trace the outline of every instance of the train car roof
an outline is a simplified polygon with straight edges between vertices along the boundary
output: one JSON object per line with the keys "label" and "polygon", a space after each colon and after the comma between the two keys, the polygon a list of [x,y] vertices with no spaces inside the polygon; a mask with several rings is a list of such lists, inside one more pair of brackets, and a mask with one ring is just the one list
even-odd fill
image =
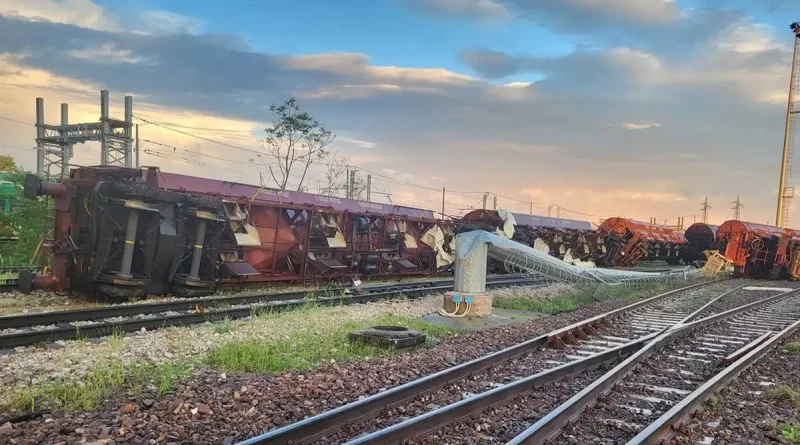
{"label": "train car roof", "polygon": [[[676,231],[668,227],[629,219],[620,217],[614,217],[606,219],[599,227],[599,230],[609,233],[616,232],[622,235],[627,230],[639,232],[646,240],[665,242],[677,244],[686,244],[686,239],[683,234]],[[622,232],[618,231],[622,228]]]}
{"label": "train car roof", "polygon": [[[580,230],[591,230],[591,224],[586,221],[547,217],[510,212],[508,212],[512,214],[518,226],[542,227],[551,228],[571,229]],[[480,209],[476,209],[465,214],[462,218],[468,220],[472,218],[481,218],[487,216],[500,220],[497,210]]]}
{"label": "train car roof", "polygon": [[717,232],[720,226],[718,225],[714,225],[705,223],[697,222],[699,223],[694,223],[685,230],[688,231],[695,227],[699,228],[700,227],[706,227],[712,230],[713,234]]}
{"label": "train car roof", "polygon": [[518,225],[522,225],[536,227],[541,227],[558,228],[580,230],[591,230],[591,226],[590,222],[586,221],[568,219],[547,217],[516,213],[512,213]]}
{"label": "train car roof", "polygon": [[159,172],[158,177],[159,186],[170,190],[217,195],[237,200],[242,198],[258,202],[274,204],[289,204],[299,206],[309,206],[317,208],[327,208],[336,211],[346,211],[352,213],[366,213],[390,216],[401,216],[411,219],[436,219],[433,211],[391,204],[375,203],[308,193],[268,188],[228,181],[197,177],[173,173]]}
{"label": "train car roof", "polygon": [[727,220],[719,227],[725,231],[731,230],[735,226],[739,226],[739,229],[743,229],[749,231],[761,232],[767,234],[776,235],[789,234],[794,235],[797,233],[793,229],[785,228],[781,228],[769,225],[737,220]]}

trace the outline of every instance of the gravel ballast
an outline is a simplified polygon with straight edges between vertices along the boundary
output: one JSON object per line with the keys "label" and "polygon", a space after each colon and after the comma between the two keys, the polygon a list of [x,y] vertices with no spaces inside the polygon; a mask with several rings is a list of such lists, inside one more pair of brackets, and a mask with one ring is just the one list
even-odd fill
{"label": "gravel ballast", "polygon": [[687,424],[683,425],[676,436],[670,443],[677,445],[685,443],[706,443],[716,445],[741,444],[784,444],[791,443],[781,437],[781,428],[794,423],[800,429],[800,401],[776,396],[776,385],[786,385],[794,391],[800,392],[800,353],[788,351],[786,345],[800,340],[800,333],[795,333],[792,338],[783,343],[745,371],[708,401]]}
{"label": "gravel ballast", "polygon": [[[115,398],[106,402],[103,409],[58,415],[51,418],[23,422],[7,427],[4,434],[0,433],[0,445],[5,440],[29,438],[38,443],[77,443],[108,439],[120,443],[189,443],[214,444],[235,442],[273,428],[291,423],[445,368],[520,342],[598,314],[626,305],[630,302],[618,300],[594,303],[573,312],[539,319],[528,323],[497,327],[452,338],[429,349],[417,349],[411,352],[359,361],[330,364],[317,368],[274,375],[228,375],[204,368],[200,369],[173,394],[156,399],[139,397],[135,399]],[[433,296],[425,299],[325,309],[325,313],[314,320],[304,320],[299,317],[292,323],[235,322],[237,327],[227,333],[214,335],[214,326],[175,328],[124,338],[124,348],[117,352],[109,344],[66,344],[64,348],[50,351],[22,351],[3,359],[0,384],[22,385],[28,369],[40,370],[37,378],[49,378],[51,362],[56,369],[67,360],[74,361],[73,368],[84,372],[91,367],[95,356],[114,354],[121,360],[134,360],[173,361],[205,352],[215,345],[237,340],[278,338],[316,325],[322,328],[337,317],[369,319],[386,312],[409,316],[417,316],[435,311],[441,305],[441,296]]]}

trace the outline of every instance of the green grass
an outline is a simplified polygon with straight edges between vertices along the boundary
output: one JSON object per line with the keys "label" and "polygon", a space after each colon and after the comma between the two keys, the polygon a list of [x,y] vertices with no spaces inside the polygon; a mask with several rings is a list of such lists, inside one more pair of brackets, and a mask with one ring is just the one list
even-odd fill
{"label": "green grass", "polygon": [[795,341],[787,344],[786,347],[787,351],[792,354],[796,354],[800,353],[800,341]]}
{"label": "green grass", "polygon": [[719,405],[719,400],[715,395],[711,395],[706,401],[706,405],[712,410],[716,410]]}
{"label": "green grass", "polygon": [[214,332],[218,334],[224,334],[230,332],[234,325],[233,319],[228,318],[224,318],[226,319],[221,320],[214,325]]}
{"label": "green grass", "polygon": [[149,387],[155,387],[158,396],[175,390],[179,382],[189,376],[191,370],[187,365],[139,363],[127,366],[117,362],[98,366],[81,380],[77,382],[62,380],[45,383],[25,390],[11,398],[11,403],[2,409],[17,411],[48,409],[55,411],[71,411],[96,409],[106,400],[115,396],[125,394],[136,397],[143,395]]}
{"label": "green grass", "polygon": [[796,424],[784,425],[786,426],[781,427],[780,432],[781,436],[787,443],[792,444],[800,444],[800,431]]}
{"label": "green grass", "polygon": [[493,301],[493,307],[507,309],[538,312],[549,314],[554,314],[571,311],[591,302],[595,301],[592,296],[581,291],[569,291],[550,300],[538,299],[534,296],[529,297],[525,296],[506,297],[498,298]]}
{"label": "green grass", "polygon": [[[321,330],[309,330],[280,340],[233,342],[219,346],[208,353],[205,359],[206,363],[222,371],[234,372],[278,373],[290,370],[302,370],[330,363],[393,354],[395,350],[348,342],[347,332],[378,325],[399,325],[423,332],[427,337],[425,346],[430,346],[445,338],[464,332],[456,328],[423,322],[413,318],[386,314],[368,322],[350,323]],[[311,311],[315,309],[305,309]]]}
{"label": "green grass", "polygon": [[800,394],[797,390],[790,386],[785,384],[779,384],[774,386],[767,392],[767,396],[772,399],[776,401],[789,403],[791,405],[800,405]]}
{"label": "green grass", "polygon": [[493,300],[493,307],[507,309],[529,311],[550,314],[555,314],[573,311],[590,303],[601,300],[628,300],[653,295],[667,291],[667,286],[655,285],[642,288],[618,288],[612,287],[604,290],[596,297],[579,289],[568,290],[550,300],[537,298],[535,293],[529,296],[500,297]]}

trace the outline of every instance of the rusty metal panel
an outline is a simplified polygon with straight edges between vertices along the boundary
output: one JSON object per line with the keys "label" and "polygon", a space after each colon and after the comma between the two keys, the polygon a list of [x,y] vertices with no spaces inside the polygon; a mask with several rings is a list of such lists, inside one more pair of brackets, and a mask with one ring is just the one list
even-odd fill
{"label": "rusty metal panel", "polygon": [[646,241],[656,241],[674,244],[686,244],[686,239],[682,234],[668,227],[628,219],[619,217],[607,218],[600,226],[598,230],[606,234],[614,233],[621,236],[629,232],[637,233]]}

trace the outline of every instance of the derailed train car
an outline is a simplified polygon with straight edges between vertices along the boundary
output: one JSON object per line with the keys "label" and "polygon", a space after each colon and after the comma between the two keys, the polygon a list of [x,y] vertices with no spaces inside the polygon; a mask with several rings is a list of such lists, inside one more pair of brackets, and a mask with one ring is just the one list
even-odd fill
{"label": "derailed train car", "polygon": [[360,276],[428,275],[446,267],[452,262],[453,236],[449,225],[435,219],[433,212],[409,207],[364,202],[162,172],[155,168],[81,167],[71,171],[69,179],[58,183],[43,183],[33,174],[27,178],[25,191],[28,198],[46,195],[54,197],[56,210],[51,274],[21,278],[21,290],[41,288],[96,292],[119,297],[133,297],[158,293],[192,296],[209,294],[221,283],[280,281],[331,280]]}
{"label": "derailed train car", "polygon": [[602,260],[603,265],[621,267],[632,267],[639,261],[664,261],[672,265],[678,265],[681,260],[681,249],[686,243],[686,239],[681,233],[664,226],[641,222],[619,217],[613,217],[605,220],[598,228],[599,233],[605,237],[606,254]]}
{"label": "derailed train car", "polygon": [[605,253],[605,248],[602,237],[592,229],[590,222],[577,220],[537,216],[510,212],[503,210],[492,210],[478,209],[468,213],[461,218],[460,224],[500,233],[513,240],[535,248],[570,263],[594,261]]}
{"label": "derailed train car", "polygon": [[735,220],[729,220],[720,225],[717,234],[717,242],[721,253],[732,262],[734,269],[734,274],[738,276],[757,277],[776,279],[784,276],[790,261],[789,256],[793,246],[798,240],[796,232],[791,229]]}
{"label": "derailed train car", "polygon": [[687,242],[685,245],[681,254],[681,258],[687,265],[697,261],[706,261],[705,251],[712,250],[718,250],[717,234],[719,226],[703,223],[694,223],[683,232]]}

